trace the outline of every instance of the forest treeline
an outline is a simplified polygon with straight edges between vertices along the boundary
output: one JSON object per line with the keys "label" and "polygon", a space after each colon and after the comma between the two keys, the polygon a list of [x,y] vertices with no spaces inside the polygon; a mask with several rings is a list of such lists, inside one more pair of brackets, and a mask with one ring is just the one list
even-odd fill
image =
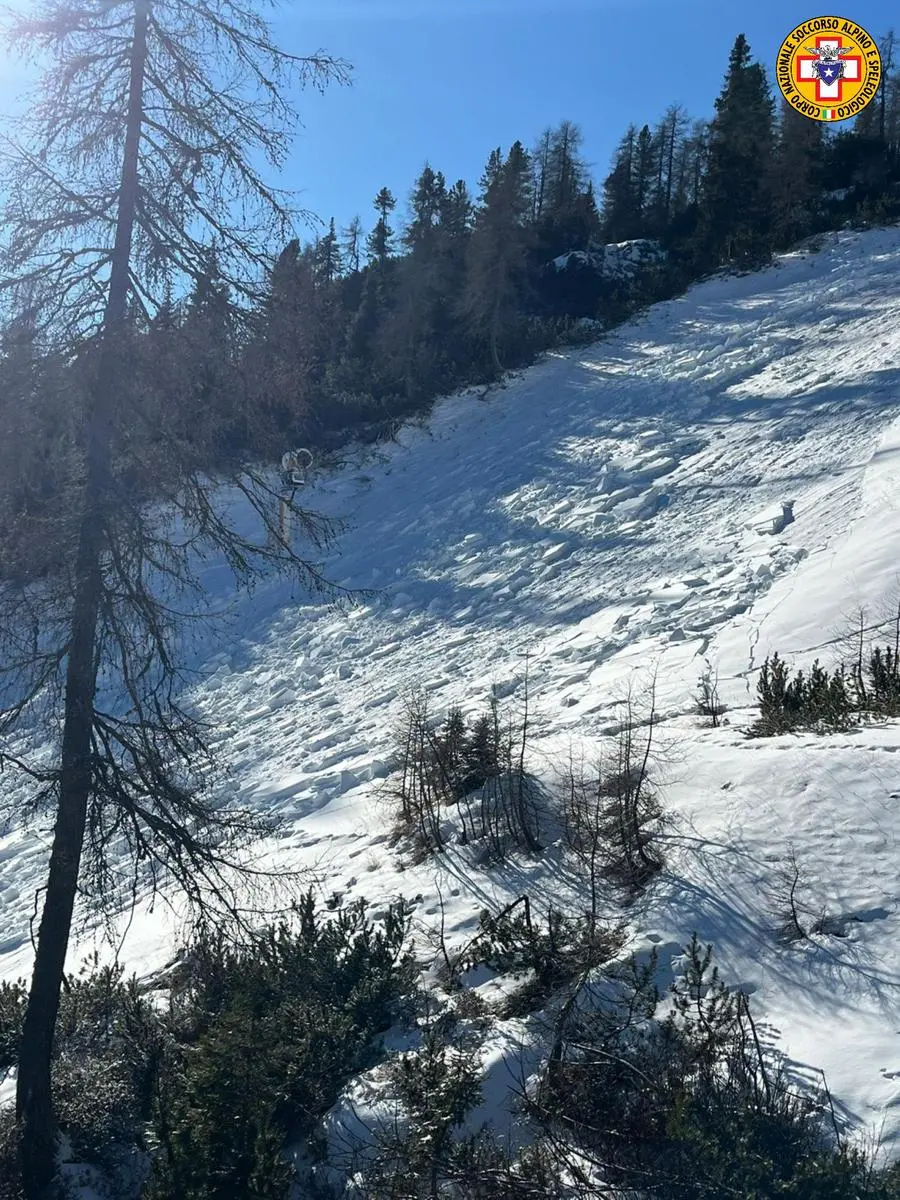
{"label": "forest treeline", "polygon": [[[410,192],[407,217],[388,186],[375,197],[370,228],[358,217],[342,230],[331,221],[322,235],[305,244],[296,239],[279,251],[260,304],[238,311],[217,277],[215,244],[209,247],[207,270],[188,297],[171,299],[151,314],[133,311],[134,332],[155,370],[160,395],[153,399],[168,421],[205,442],[212,460],[275,455],[292,443],[332,449],[353,437],[382,437],[434,398],[462,386],[486,383],[578,334],[586,319],[605,328],[723,266],[752,270],[805,237],[834,228],[892,220],[900,214],[900,70],[896,70],[893,33],[883,39],[884,80],[879,95],[849,128],[825,126],[776,103],[764,66],[754,61],[744,35],[736,38],[712,119],[695,119],[673,104],[654,125],[628,126],[616,150],[609,174],[597,185],[583,156],[581,130],[570,120],[544,132],[530,150],[521,142],[491,151],[475,193],[463,179],[451,183],[437,167],[425,165]],[[77,424],[77,390],[68,365],[40,356],[26,312],[6,326],[0,363],[0,405],[5,435],[0,453],[0,490],[14,510],[58,491],[68,429]],[[633,239],[654,239],[666,254],[637,272],[603,272],[601,246]]]}

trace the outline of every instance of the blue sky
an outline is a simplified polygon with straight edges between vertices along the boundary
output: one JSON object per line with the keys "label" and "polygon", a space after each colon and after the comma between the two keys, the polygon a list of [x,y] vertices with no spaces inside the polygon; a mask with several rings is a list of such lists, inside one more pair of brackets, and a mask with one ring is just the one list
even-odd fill
{"label": "blue sky", "polygon": [[[808,0],[625,0],[284,0],[274,18],[277,39],[297,54],[322,48],[353,64],[353,86],[298,96],[304,122],[283,183],[300,191],[302,204],[324,220],[333,215],[342,227],[357,212],[368,229],[374,222],[371,201],[381,186],[389,186],[398,198],[398,218],[405,214],[411,185],[427,159],[451,181],[463,176],[474,189],[489,151],[496,146],[508,147],[517,137],[530,147],[545,127],[570,118],[584,132],[584,152],[599,182],[607,172],[614,147],[629,123],[653,123],[671,102],[681,102],[694,117],[711,116],[735,35],[745,32],[755,56],[771,69],[779,43],[794,26],[814,16],[837,12],[880,36],[897,18],[886,0],[839,0],[835,8]],[[10,94],[11,64],[0,66],[0,106]]]}
{"label": "blue sky", "polygon": [[463,176],[474,188],[490,149],[520,139],[529,147],[544,128],[568,117],[584,132],[584,152],[599,180],[605,175],[616,144],[629,122],[652,124],[671,102],[682,102],[694,117],[711,116],[734,37],[744,31],[756,58],[772,69],[778,46],[793,26],[824,13],[846,16],[879,37],[898,18],[886,0],[839,0],[835,6],[810,0],[587,0],[289,0],[277,22],[282,41],[298,50],[324,48],[354,64],[353,87],[300,98],[305,125],[291,162],[291,184],[303,190],[303,203],[323,218],[333,215],[342,224],[358,211],[367,227],[373,223],[371,200],[382,185],[392,188],[404,213],[412,182],[426,160],[453,180]]}

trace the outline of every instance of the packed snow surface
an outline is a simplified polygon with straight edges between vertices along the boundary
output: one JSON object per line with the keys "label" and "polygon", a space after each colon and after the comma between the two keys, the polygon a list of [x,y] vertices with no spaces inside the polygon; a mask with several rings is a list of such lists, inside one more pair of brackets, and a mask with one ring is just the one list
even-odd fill
{"label": "packed snow surface", "polygon": [[[710,280],[591,346],[557,354],[488,393],[451,397],[386,448],[358,453],[348,467],[314,481],[306,502],[349,523],[324,565],[333,581],[367,594],[344,608],[313,601],[278,581],[234,602],[228,634],[204,660],[192,698],[214,730],[236,797],[284,817],[286,836],[260,854],[310,871],[326,896],[367,897],[376,911],[399,892],[413,900],[420,948],[442,919],[450,946],[469,940],[480,907],[498,908],[527,889],[537,902],[578,903],[557,851],[487,870],[452,850],[438,862],[413,865],[391,846],[386,787],[394,726],[409,688],[422,686],[436,715],[454,704],[480,711],[490,694],[520,704],[526,672],[534,721],[533,765],[549,775],[574,751],[591,755],[622,718],[621,698],[629,683],[639,696],[655,672],[660,728],[657,780],[673,820],[666,833],[667,867],[627,915],[636,951],[655,945],[668,972],[693,931],[714,944],[724,978],[748,991],[764,1036],[807,1078],[824,1069],[841,1120],[882,1134],[890,1150],[900,1127],[900,729],[891,723],[839,735],[747,740],[758,666],[775,649],[796,665],[830,657],[861,605],[870,624],[898,594],[900,547],[900,229],[831,235],[820,252],[789,254],[764,273]],[[47,835],[13,828],[0,843],[0,968],[9,977],[29,966],[28,923],[47,854]],[[791,947],[779,940],[771,901],[790,845],[807,876],[803,903],[832,917],[830,932]],[[497,1027],[486,1051],[485,1117],[501,1118],[527,1032],[510,1021]],[[129,927],[122,956],[144,974],[171,956],[171,926],[159,905],[153,914],[141,907]],[[692,710],[696,681],[707,662],[718,676],[730,723],[704,729]],[[376,1105],[378,1072],[354,1085],[356,1112]],[[785,501],[793,502],[793,522],[778,530]],[[73,966],[92,939],[88,929],[72,956]]]}

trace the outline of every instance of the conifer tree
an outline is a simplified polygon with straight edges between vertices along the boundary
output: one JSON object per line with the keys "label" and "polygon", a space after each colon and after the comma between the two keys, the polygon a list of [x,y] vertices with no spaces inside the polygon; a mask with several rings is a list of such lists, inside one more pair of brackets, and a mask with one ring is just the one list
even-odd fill
{"label": "conifer tree", "polygon": [[643,237],[647,232],[648,220],[652,203],[654,179],[656,175],[656,147],[649,126],[645,124],[639,131],[634,149],[632,179],[633,195],[637,212],[639,234]]}
{"label": "conifer tree", "polygon": [[699,249],[703,265],[710,267],[727,261],[751,267],[766,261],[771,249],[771,223],[774,143],[774,112],[772,99],[764,68],[751,60],[750,48],[744,35],[739,34],[733,46],[723,88],[715,103],[716,115],[711,124],[707,165],[703,182]]}
{"label": "conifer tree", "polygon": [[366,394],[379,395],[384,371],[382,356],[384,345],[383,331],[389,320],[394,305],[396,289],[396,272],[393,260],[395,249],[395,232],[390,223],[390,217],[396,207],[396,199],[389,188],[382,187],[372,203],[379,217],[364,241],[368,262],[355,308],[346,326],[339,363],[333,373],[336,389],[345,396],[358,397]]}
{"label": "conifer tree", "polygon": [[378,219],[374,228],[368,236],[367,241],[367,249],[370,260],[382,266],[394,252],[394,232],[389,223],[390,216],[396,207],[396,200],[389,188],[383,187],[373,201],[373,205],[378,213]]}
{"label": "conifer tree", "polygon": [[634,184],[634,167],[637,132],[636,127],[630,125],[619,144],[614,155],[612,170],[604,182],[604,191],[602,211],[602,224],[604,241],[613,243],[627,240],[639,236],[641,214],[639,198]]}
{"label": "conifer tree", "polygon": [[[215,247],[207,252],[204,265],[195,278],[176,332],[169,339],[170,352],[175,354],[181,371],[183,388],[190,394],[189,418],[180,423],[181,436],[186,440],[194,440],[198,429],[219,429],[222,448],[227,456],[250,443],[250,421],[240,399],[243,394],[239,373],[239,359],[242,337],[235,305],[227,283],[222,280]],[[167,404],[163,418],[167,423],[188,416],[183,405],[181,414],[172,414]],[[157,332],[161,332],[163,325],[157,321]]]}
{"label": "conifer tree", "polygon": [[466,290],[463,302],[473,336],[484,339],[490,365],[497,374],[504,369],[504,359],[509,351],[516,353],[526,295],[528,254],[531,240],[532,182],[530,158],[520,142],[515,142],[504,161],[499,149],[492,152],[481,180],[481,198],[469,244]]}
{"label": "conifer tree", "polygon": [[436,232],[440,224],[446,204],[446,182],[442,172],[435,172],[427,162],[414,187],[411,199],[411,219],[402,237],[402,244],[414,255],[428,255],[433,252],[436,239]]}
{"label": "conifer tree", "polygon": [[252,399],[258,422],[263,415],[271,430],[273,444],[296,441],[300,431],[308,426],[311,396],[314,386],[316,307],[315,267],[311,250],[302,248],[298,238],[288,243],[278,257],[270,273],[267,293],[260,307],[257,327],[246,356],[248,374],[252,381]]}
{"label": "conifer tree", "polygon": [[782,107],[775,154],[775,169],[773,185],[773,235],[776,246],[787,247],[800,238],[814,232],[817,222],[817,212],[820,206],[824,175],[824,135],[822,123],[810,120],[785,102]]}
{"label": "conifer tree", "polygon": [[444,197],[441,215],[441,225],[449,241],[459,243],[463,242],[471,231],[473,204],[468,187],[464,180],[458,179],[447,191]]}
{"label": "conifer tree", "polygon": [[442,218],[446,204],[446,182],[442,172],[436,172],[426,163],[414,186],[410,199],[410,219],[400,241],[408,253],[397,265],[393,303],[390,317],[384,324],[380,345],[381,355],[408,402],[414,403],[433,391],[443,377],[441,362],[442,350],[436,339],[437,312],[442,301],[441,244],[443,239]]}
{"label": "conifer tree", "polygon": [[532,207],[538,256],[542,262],[555,257],[567,250],[586,248],[599,231],[599,219],[592,186],[589,180],[587,168],[580,155],[582,134],[574,122],[564,121],[557,128],[546,133],[539,144],[540,165],[534,169],[534,186],[538,191],[540,199],[533,198]]}
{"label": "conifer tree", "polygon": [[467,251],[472,228],[474,206],[466,182],[460,179],[447,189],[443,199],[440,220],[440,236],[437,245],[434,322],[434,335],[447,380],[448,387],[470,377],[469,350],[464,323],[461,316],[461,305],[465,288]]}
{"label": "conifer tree", "polygon": [[340,276],[342,268],[341,252],[335,226],[334,218],[331,218],[327,232],[317,242],[314,255],[317,281],[329,286]]}

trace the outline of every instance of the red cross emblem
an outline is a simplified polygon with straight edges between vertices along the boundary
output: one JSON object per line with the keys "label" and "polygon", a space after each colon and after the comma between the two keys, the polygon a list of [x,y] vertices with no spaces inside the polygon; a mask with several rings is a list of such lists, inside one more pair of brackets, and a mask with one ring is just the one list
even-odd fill
{"label": "red cross emblem", "polygon": [[843,102],[842,89],[844,80],[857,83],[862,77],[862,56],[858,54],[847,54],[840,56],[837,52],[844,47],[841,35],[816,37],[815,44],[817,49],[832,48],[835,60],[834,81],[826,81],[830,63],[823,63],[822,55],[796,55],[797,82],[816,82],[816,101],[825,104],[839,104]]}

